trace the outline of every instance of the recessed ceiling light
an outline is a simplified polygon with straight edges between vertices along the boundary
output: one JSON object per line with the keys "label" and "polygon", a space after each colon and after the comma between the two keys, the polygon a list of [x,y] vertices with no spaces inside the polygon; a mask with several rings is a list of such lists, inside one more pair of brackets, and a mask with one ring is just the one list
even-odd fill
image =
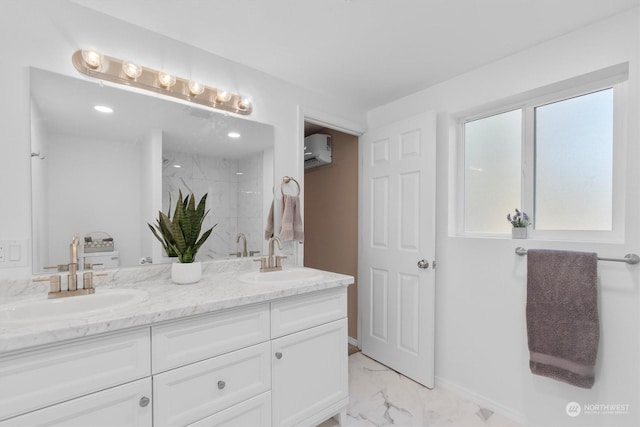
{"label": "recessed ceiling light", "polygon": [[94,108],[95,110],[103,113],[113,113],[114,111],[113,109],[107,106],[99,105],[94,106]]}
{"label": "recessed ceiling light", "polygon": [[174,164],[173,167],[176,168],[181,168],[182,166],[178,164]]}
{"label": "recessed ceiling light", "polygon": [[240,136],[241,135],[237,132],[229,132],[228,135],[230,138],[239,138]]}
{"label": "recessed ceiling light", "polygon": [[236,172],[236,175],[243,175],[243,172]]}

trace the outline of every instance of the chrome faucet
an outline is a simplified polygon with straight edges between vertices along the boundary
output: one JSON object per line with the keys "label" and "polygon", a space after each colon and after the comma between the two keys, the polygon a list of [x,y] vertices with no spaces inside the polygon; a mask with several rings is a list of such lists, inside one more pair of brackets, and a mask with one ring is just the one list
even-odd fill
{"label": "chrome faucet", "polygon": [[[69,264],[64,268],[64,266],[46,267],[47,268],[54,268],[60,271],[68,271],[67,286],[67,290],[62,290],[61,285],[61,275],[53,275],[46,277],[34,278],[33,282],[41,282],[48,281],[50,284],[50,290],[48,294],[48,298],[57,298],[78,295],[84,295],[93,294],[95,291],[93,284],[94,272],[83,272],[83,289],[77,289],[78,282],[77,278],[78,270],[78,253],[79,235],[75,234],[69,247]],[[95,274],[101,276],[107,273]]]}
{"label": "chrome faucet", "polygon": [[255,260],[261,262],[261,266],[260,271],[263,272],[277,271],[282,270],[282,260],[287,258],[287,256],[274,256],[275,244],[276,242],[278,246],[278,249],[282,250],[281,241],[279,237],[274,236],[269,239],[268,245],[269,247],[269,252],[267,257],[263,257]]}
{"label": "chrome faucet", "polygon": [[248,257],[247,246],[247,241],[246,237],[244,233],[239,233],[237,236],[237,243],[239,243],[241,239],[243,243],[243,248],[241,254],[242,257]]}

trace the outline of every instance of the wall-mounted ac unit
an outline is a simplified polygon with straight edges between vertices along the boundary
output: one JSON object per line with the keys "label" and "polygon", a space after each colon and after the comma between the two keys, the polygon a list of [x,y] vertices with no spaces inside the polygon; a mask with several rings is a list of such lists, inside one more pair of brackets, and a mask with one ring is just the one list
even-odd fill
{"label": "wall-mounted ac unit", "polygon": [[330,135],[322,134],[314,134],[305,137],[304,144],[304,149],[305,169],[311,168],[332,163],[332,141]]}

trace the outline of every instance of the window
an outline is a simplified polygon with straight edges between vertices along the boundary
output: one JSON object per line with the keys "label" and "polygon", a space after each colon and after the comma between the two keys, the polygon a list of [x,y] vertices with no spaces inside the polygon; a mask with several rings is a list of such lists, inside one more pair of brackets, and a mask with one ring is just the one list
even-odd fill
{"label": "window", "polygon": [[[459,160],[459,181],[461,189],[459,200],[459,231],[468,235],[499,235],[510,232],[511,227],[505,216],[517,207],[529,213],[534,222],[530,232],[532,237],[545,238],[613,240],[622,235],[620,231],[623,206],[621,179],[624,168],[623,145],[615,143],[617,115],[621,110],[621,86],[627,75],[618,74],[575,88],[547,91],[541,96],[522,99],[511,107],[461,119],[461,146],[463,155]],[[603,237],[606,232],[611,238]]]}
{"label": "window", "polygon": [[613,124],[613,88],[600,91],[535,108],[535,228],[547,230],[593,230],[608,231],[612,230]]}
{"label": "window", "polygon": [[497,209],[507,212],[520,205],[521,191],[520,167],[521,157],[522,111],[515,110],[465,123],[465,201],[465,215],[464,222],[466,231],[477,232],[503,232],[505,227],[505,218],[495,213]]}

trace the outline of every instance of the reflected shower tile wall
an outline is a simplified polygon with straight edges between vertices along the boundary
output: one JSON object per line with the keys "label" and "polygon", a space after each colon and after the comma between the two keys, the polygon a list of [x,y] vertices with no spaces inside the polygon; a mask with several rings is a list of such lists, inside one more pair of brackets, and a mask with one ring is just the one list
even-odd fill
{"label": "reflected shower tile wall", "polygon": [[239,160],[238,169],[243,174],[238,177],[238,228],[239,232],[244,232],[247,238],[248,250],[261,250],[264,237],[263,222],[267,213],[263,211],[263,195],[262,191],[263,173],[263,153],[258,154],[245,158]]}
{"label": "reflected shower tile wall", "polygon": [[171,152],[163,152],[163,177],[183,178],[187,178],[189,179],[193,177],[194,159],[192,155],[187,153]]}
{"label": "reflected shower tile wall", "polygon": [[[198,259],[203,260],[225,258],[239,250],[236,239],[238,233],[243,232],[247,236],[248,250],[262,250],[264,236],[263,223],[264,218],[262,186],[263,176],[263,154],[259,153],[245,159],[237,160],[177,152],[164,152],[163,157],[163,197],[162,208],[165,213],[169,208],[169,194],[171,194],[171,203],[175,204],[180,189],[185,193],[194,192],[198,198],[207,193],[207,208],[212,210],[205,220],[205,229],[217,224],[208,240],[199,251]],[[173,164],[180,164],[182,168],[174,168]],[[242,176],[236,173],[242,171]]]}
{"label": "reflected shower tile wall", "polygon": [[[163,157],[163,183],[162,208],[165,213],[169,208],[169,194],[171,194],[171,204],[175,205],[178,198],[178,191],[182,190],[183,194],[193,192],[198,199],[207,193],[207,208],[211,212],[205,219],[202,229],[206,229],[216,224],[211,236],[201,248],[198,254],[198,260],[220,259],[228,257],[230,253],[236,253],[236,245],[238,205],[238,186],[236,173],[239,161],[195,154],[174,152],[164,152]],[[182,168],[174,168],[172,164],[181,164]]]}
{"label": "reflected shower tile wall", "polygon": [[238,168],[238,161],[233,159],[226,159],[217,157],[194,155],[193,158],[193,171],[192,178],[220,182],[236,182],[236,172]]}

